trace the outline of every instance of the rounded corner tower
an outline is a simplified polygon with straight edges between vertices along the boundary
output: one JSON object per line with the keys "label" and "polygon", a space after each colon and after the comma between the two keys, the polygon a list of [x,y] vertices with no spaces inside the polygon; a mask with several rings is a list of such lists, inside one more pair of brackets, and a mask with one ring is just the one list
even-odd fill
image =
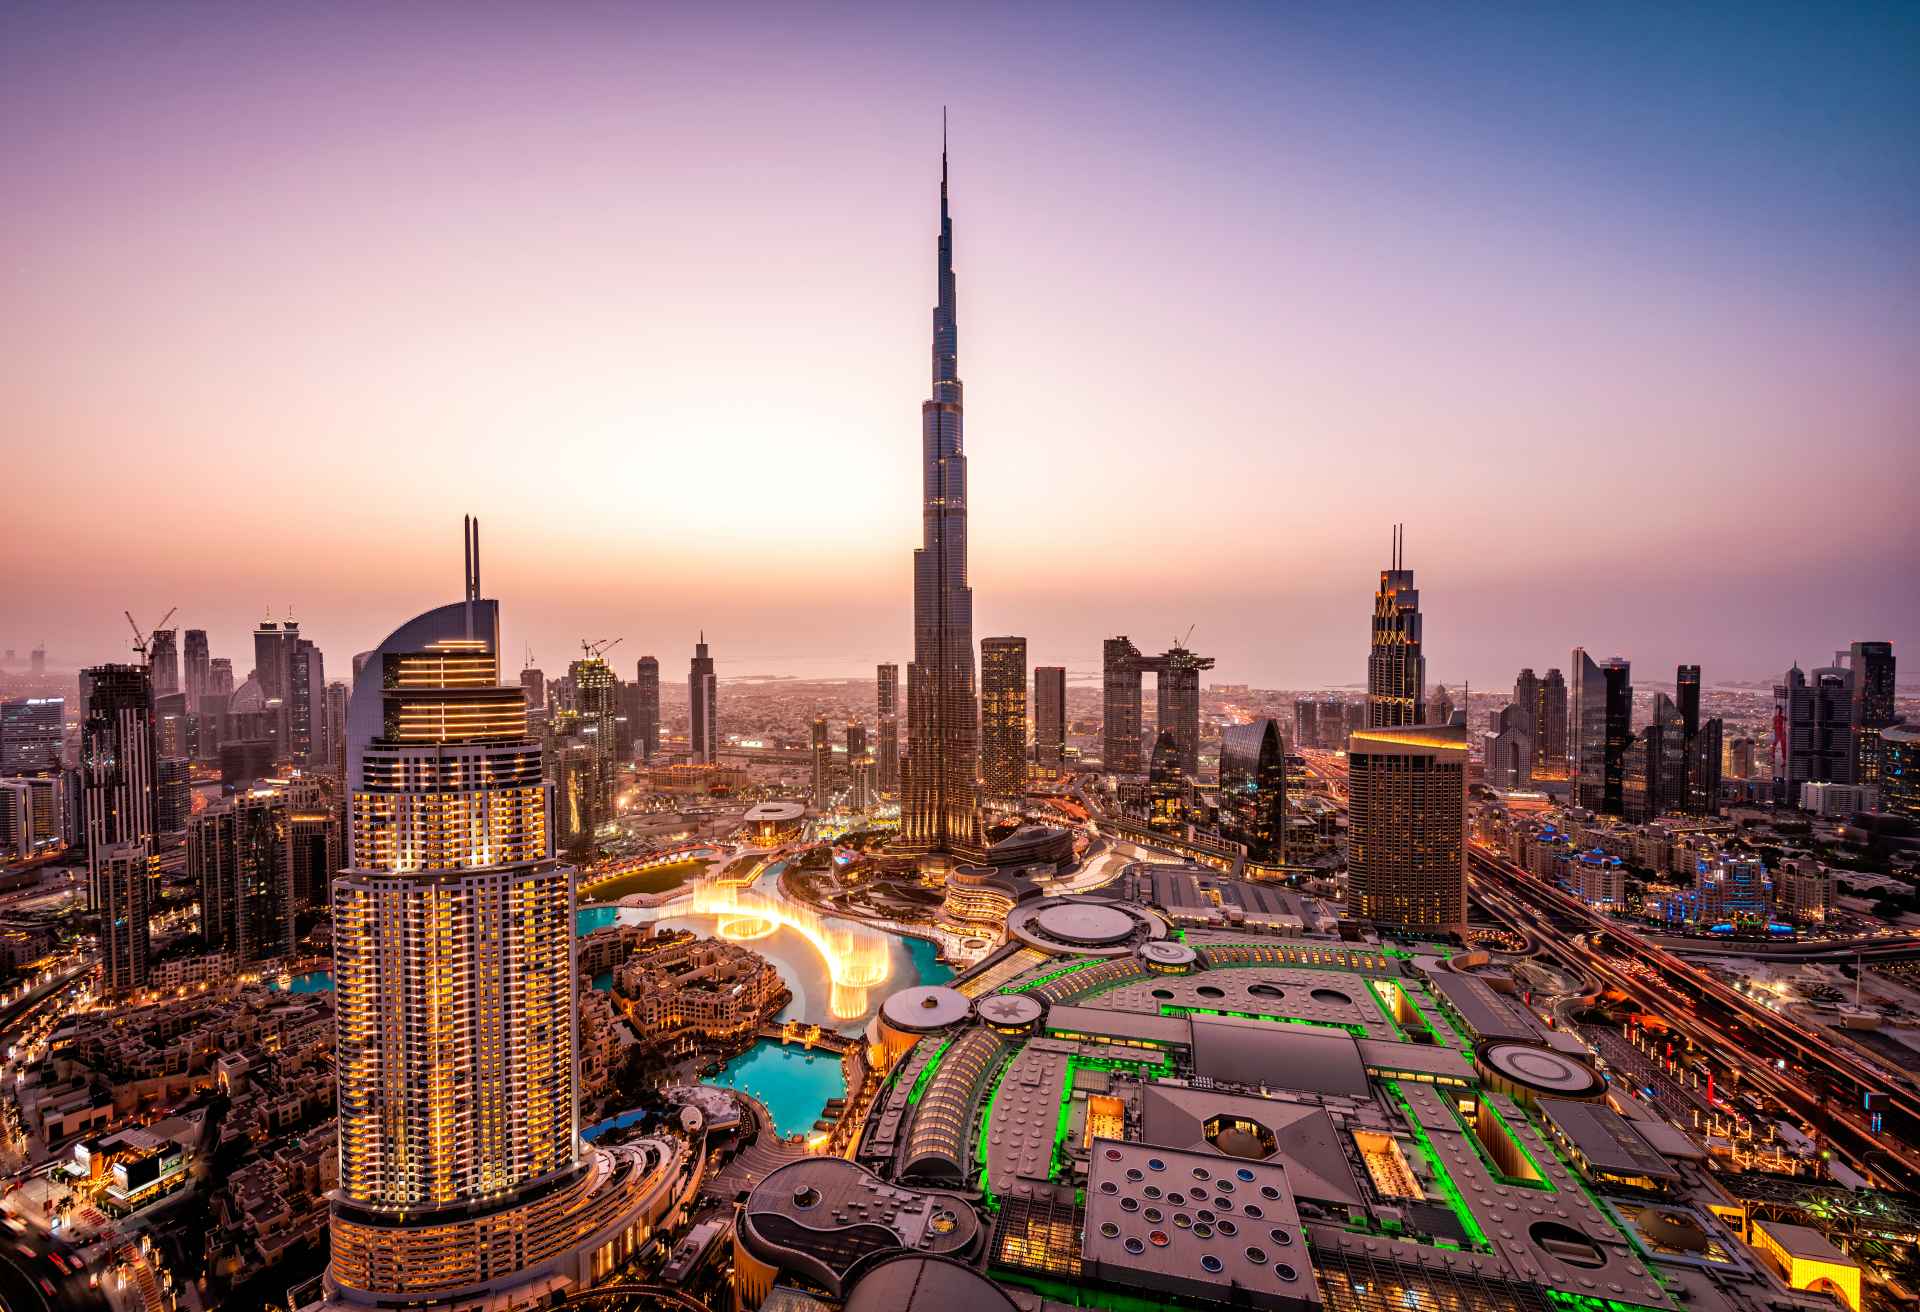
{"label": "rounded corner tower", "polygon": [[365,661],[356,678],[349,713],[347,866],[333,880],[339,1179],[331,1200],[332,1256],[325,1285],[329,1305],[376,1307],[471,1298],[504,1309],[544,1299],[558,1285],[585,1284],[644,1240],[665,1174],[662,1148],[583,1152],[577,1126],[577,985],[574,954],[575,870],[554,856],[540,743],[528,736],[524,691],[499,681],[498,602],[479,597],[477,522],[468,521],[465,600],[424,613],[395,630]]}

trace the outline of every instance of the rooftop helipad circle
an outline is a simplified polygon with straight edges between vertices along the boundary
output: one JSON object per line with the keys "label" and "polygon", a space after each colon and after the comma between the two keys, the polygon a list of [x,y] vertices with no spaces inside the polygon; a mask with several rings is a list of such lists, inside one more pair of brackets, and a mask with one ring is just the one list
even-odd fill
{"label": "rooftop helipad circle", "polygon": [[1198,956],[1195,950],[1182,942],[1169,939],[1155,939],[1142,944],[1138,951],[1142,958],[1151,963],[1164,966],[1184,966],[1193,964]]}
{"label": "rooftop helipad circle", "polygon": [[1037,999],[1024,994],[993,994],[979,1000],[975,1009],[980,1018],[989,1024],[1004,1028],[1032,1025],[1041,1019],[1044,1009],[1043,1004]]}
{"label": "rooftop helipad circle", "polygon": [[1543,1094],[1556,1094],[1575,1097],[1592,1096],[1601,1081],[1592,1067],[1576,1058],[1539,1045],[1516,1042],[1496,1042],[1486,1046],[1481,1053],[1481,1060],[1487,1068],[1518,1084]]}
{"label": "rooftop helipad circle", "polygon": [[923,985],[900,990],[889,996],[882,1005],[881,1012],[887,1024],[899,1030],[919,1032],[941,1029],[967,1019],[972,1005],[967,997],[955,989],[941,985]]}
{"label": "rooftop helipad circle", "polygon": [[1129,937],[1135,928],[1135,921],[1117,906],[1094,903],[1062,903],[1042,909],[1035,917],[1033,924],[1048,935],[1064,942],[1092,946],[1107,946]]}

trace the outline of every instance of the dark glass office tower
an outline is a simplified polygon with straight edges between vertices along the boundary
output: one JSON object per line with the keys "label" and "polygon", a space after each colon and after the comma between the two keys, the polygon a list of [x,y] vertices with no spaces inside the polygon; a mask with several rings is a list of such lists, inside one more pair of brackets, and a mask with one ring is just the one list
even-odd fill
{"label": "dark glass office tower", "polygon": [[659,664],[656,658],[650,655],[639,658],[636,667],[636,682],[633,696],[635,721],[632,730],[638,753],[642,760],[650,762],[659,750],[660,726],[660,695]]}
{"label": "dark glass office tower", "polygon": [[1063,772],[1066,734],[1066,669],[1062,666],[1045,666],[1034,668],[1033,704],[1035,751],[1035,761],[1040,772],[1049,777]]}
{"label": "dark glass office tower", "polygon": [[1246,846],[1248,861],[1265,865],[1283,863],[1287,815],[1285,746],[1277,720],[1262,718],[1243,725],[1230,726],[1222,731],[1219,771],[1219,791],[1222,826],[1228,836]]}
{"label": "dark glass office tower", "polygon": [[178,631],[173,629],[155,629],[149,636],[148,661],[153,689],[156,697],[181,691]]}
{"label": "dark glass office tower", "polygon": [[1371,628],[1371,644],[1368,665],[1368,727],[1394,727],[1424,723],[1425,664],[1422,649],[1419,598],[1412,571],[1403,567],[1403,526],[1395,526],[1391,568],[1381,571]]}
{"label": "dark glass office tower", "polygon": [[908,851],[977,860],[984,856],[985,844],[977,796],[978,726],[967,544],[967,462],[964,449],[962,385],[957,375],[957,310],[946,156],[943,144],[937,265],[938,300],[932,315],[932,395],[922,406],[923,544],[914,555],[914,659],[908,668],[908,751],[904,766],[902,845]]}
{"label": "dark glass office tower", "polygon": [[1599,667],[1605,686],[1605,698],[1603,754],[1603,786],[1599,809],[1603,814],[1618,815],[1624,814],[1624,788],[1627,753],[1633,742],[1632,719],[1632,687],[1629,661],[1615,656]]}
{"label": "dark glass office tower", "polygon": [[1685,736],[1689,741],[1698,733],[1700,722],[1701,673],[1699,665],[1679,665],[1677,669],[1675,703],[1683,722]]}
{"label": "dark glass office tower", "polygon": [[1851,643],[1849,661],[1854,676],[1851,723],[1855,748],[1854,777],[1863,786],[1880,787],[1883,770],[1880,732],[1895,722],[1895,660],[1891,643],[1882,640]]}
{"label": "dark glass office tower", "polygon": [[210,654],[207,636],[205,630],[187,629],[183,635],[184,689],[188,697],[188,710],[198,715],[200,698],[207,692]]}

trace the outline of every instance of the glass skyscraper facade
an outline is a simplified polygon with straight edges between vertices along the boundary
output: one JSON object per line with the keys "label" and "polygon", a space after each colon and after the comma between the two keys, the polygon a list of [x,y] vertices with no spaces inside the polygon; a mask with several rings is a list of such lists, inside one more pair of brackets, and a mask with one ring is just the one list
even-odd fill
{"label": "glass skyscraper facade", "polygon": [[967,461],[964,448],[962,386],[957,371],[957,309],[946,157],[943,147],[937,268],[938,298],[932,314],[932,395],[922,406],[923,544],[914,554],[914,658],[908,669],[908,751],[903,767],[902,847],[910,853],[945,854],[965,860],[981,860],[986,848],[978,801],[978,725],[967,543]]}

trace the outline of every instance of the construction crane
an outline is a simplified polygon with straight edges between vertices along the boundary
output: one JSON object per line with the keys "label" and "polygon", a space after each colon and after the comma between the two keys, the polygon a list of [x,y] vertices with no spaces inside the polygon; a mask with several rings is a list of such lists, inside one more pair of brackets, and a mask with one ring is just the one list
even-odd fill
{"label": "construction crane", "polygon": [[618,638],[612,639],[602,639],[592,643],[584,639],[580,640],[583,653],[587,659],[599,659],[607,651],[618,645],[624,639]]}
{"label": "construction crane", "polygon": [[1186,645],[1194,629],[1198,625],[1197,624],[1191,624],[1185,634],[1176,640],[1173,645],[1176,650],[1187,650]]}
{"label": "construction crane", "polygon": [[[129,611],[123,611],[136,640],[132,650],[141,657],[143,665],[150,660],[149,648],[151,639],[151,631],[144,633]],[[170,609],[157,624],[153,626],[154,631],[163,628],[177,611],[177,606]]]}

